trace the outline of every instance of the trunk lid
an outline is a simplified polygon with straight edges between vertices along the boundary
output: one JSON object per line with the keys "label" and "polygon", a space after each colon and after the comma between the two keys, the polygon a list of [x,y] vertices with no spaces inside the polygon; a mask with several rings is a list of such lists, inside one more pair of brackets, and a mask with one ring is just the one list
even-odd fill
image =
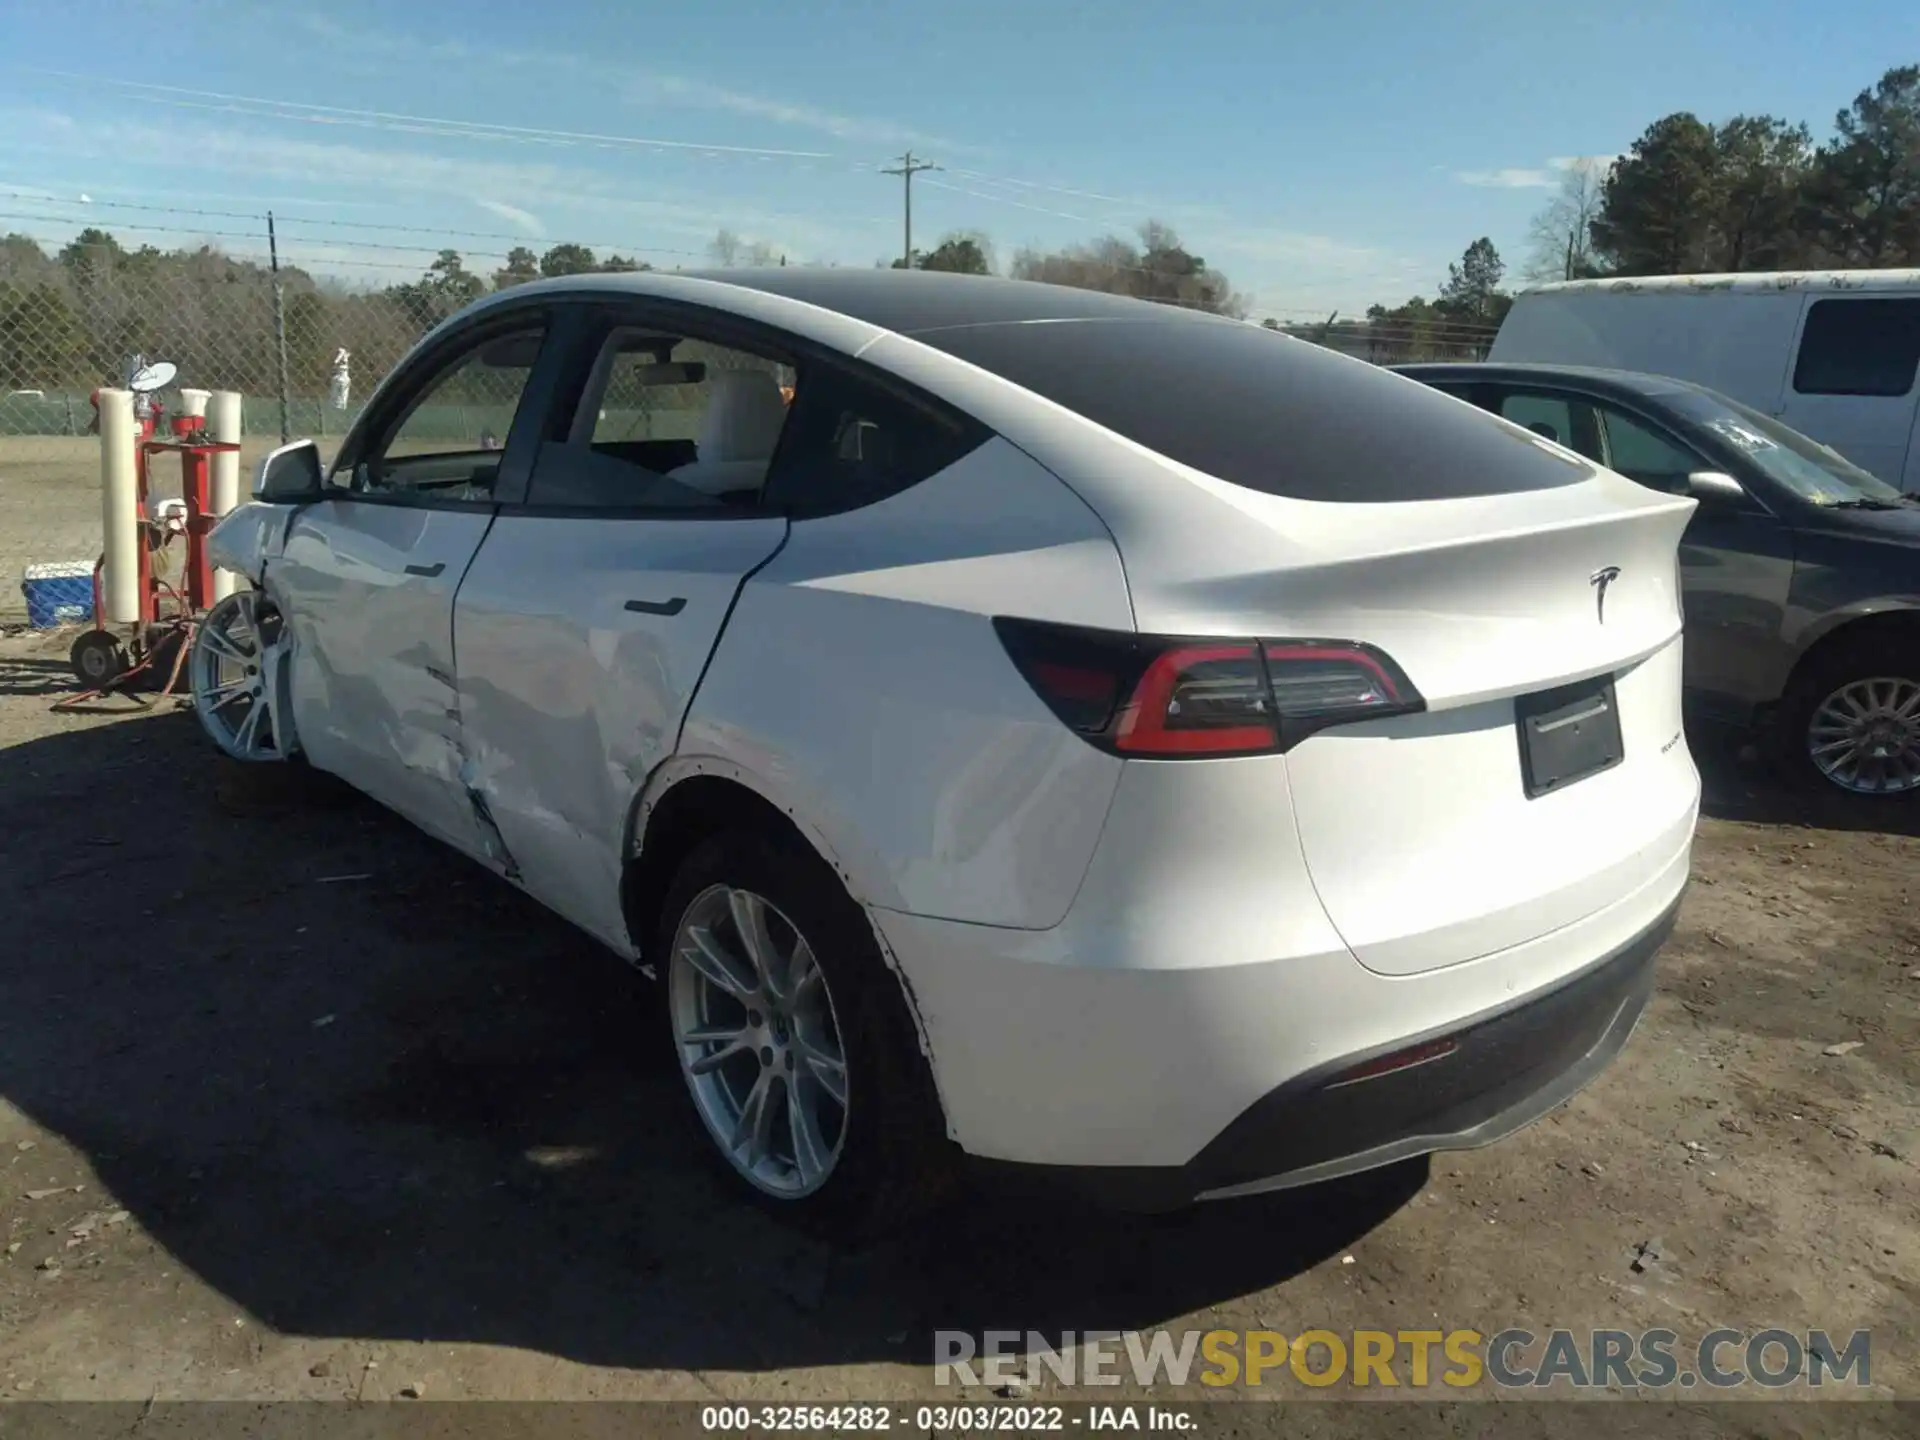
{"label": "trunk lid", "polygon": [[[1187,473],[1217,504],[1183,523],[1181,541],[1119,535],[1142,632],[1366,641],[1390,654],[1423,695],[1427,710],[1314,733],[1286,754],[1288,781],[1307,867],[1320,901],[1359,961],[1382,974],[1412,974],[1518,945],[1605,908],[1662,873],[1691,836],[1698,782],[1681,733],[1677,545],[1695,502],[1657,494],[1604,470],[1577,484],[1523,494],[1395,504],[1325,504],[1274,497]],[[1611,703],[1620,731],[1618,762],[1530,797],[1515,702],[1563,687],[1561,718],[1609,726],[1589,702]],[[1611,679],[1611,696],[1578,687]]]}

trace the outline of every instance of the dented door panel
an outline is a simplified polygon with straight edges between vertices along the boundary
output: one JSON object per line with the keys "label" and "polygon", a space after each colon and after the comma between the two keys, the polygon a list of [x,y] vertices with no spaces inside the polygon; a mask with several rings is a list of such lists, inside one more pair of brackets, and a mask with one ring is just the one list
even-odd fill
{"label": "dented door panel", "polygon": [[435,509],[345,499],[324,501],[299,513],[289,530],[281,555],[269,562],[269,587],[285,612],[294,639],[290,693],[297,730],[311,764],[336,775],[468,853],[485,854],[481,826],[461,780],[460,720],[452,635],[453,596],[491,521],[490,509]]}
{"label": "dented door panel", "polygon": [[517,879],[536,897],[620,950],[631,953],[618,898],[627,812],[651,771],[675,750],[683,718],[745,577],[780,548],[788,523],[781,518],[674,519],[505,513],[495,523],[460,589],[454,613],[467,788]]}

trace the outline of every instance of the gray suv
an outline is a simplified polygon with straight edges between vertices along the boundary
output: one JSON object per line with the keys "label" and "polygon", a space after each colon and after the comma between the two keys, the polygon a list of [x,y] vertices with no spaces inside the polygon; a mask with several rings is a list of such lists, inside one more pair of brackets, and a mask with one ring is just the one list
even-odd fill
{"label": "gray suv", "polygon": [[1792,773],[1860,796],[1891,797],[1920,791],[1920,503],[1782,423],[1697,384],[1643,374],[1547,365],[1410,364],[1396,371],[1495,413],[1655,489],[1693,495],[1700,503],[1680,545],[1686,620],[1685,680],[1690,718],[1755,731]]}

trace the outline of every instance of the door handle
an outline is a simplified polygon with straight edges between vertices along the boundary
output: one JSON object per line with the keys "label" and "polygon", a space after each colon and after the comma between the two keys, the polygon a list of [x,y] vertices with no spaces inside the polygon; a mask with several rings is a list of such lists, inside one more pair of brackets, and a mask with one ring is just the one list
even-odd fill
{"label": "door handle", "polygon": [[674,597],[663,602],[632,599],[625,602],[624,609],[633,613],[666,616],[678,615],[684,609],[686,602],[684,597]]}
{"label": "door handle", "polygon": [[438,562],[430,566],[414,565],[407,565],[404,572],[409,575],[430,578],[439,576],[446,568],[444,562]]}

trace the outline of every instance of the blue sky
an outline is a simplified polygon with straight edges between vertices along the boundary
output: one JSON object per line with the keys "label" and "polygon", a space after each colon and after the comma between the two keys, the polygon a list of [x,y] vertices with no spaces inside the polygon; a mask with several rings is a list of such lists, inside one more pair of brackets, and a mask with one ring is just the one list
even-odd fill
{"label": "blue sky", "polygon": [[1788,4],[1770,0],[1666,0],[1662,3],[1255,4],[1255,0],[968,0],[957,5],[695,0],[674,5],[582,0],[271,4],[248,0],[99,1],[80,20],[60,5],[8,5],[0,26],[0,226],[60,240],[85,222],[166,244],[209,237],[240,254],[258,249],[249,221],[118,207],[281,212],[287,253],[312,267],[376,284],[403,277],[445,235],[484,270],[519,236],[535,249],[569,238],[692,267],[720,227],[806,260],[868,265],[900,248],[900,183],[876,169],[908,146],[946,167],[915,181],[916,244],[956,228],[986,231],[1002,259],[1022,245],[1056,246],[1162,218],[1254,299],[1254,313],[1307,316],[1432,290],[1469,240],[1489,234],[1517,269],[1529,218],[1549,196],[1557,160],[1620,152],[1656,116],[1685,107],[1714,120],[1745,110],[1805,119],[1823,135],[1834,111],[1891,65],[1920,61],[1920,5],[1894,0]]}

